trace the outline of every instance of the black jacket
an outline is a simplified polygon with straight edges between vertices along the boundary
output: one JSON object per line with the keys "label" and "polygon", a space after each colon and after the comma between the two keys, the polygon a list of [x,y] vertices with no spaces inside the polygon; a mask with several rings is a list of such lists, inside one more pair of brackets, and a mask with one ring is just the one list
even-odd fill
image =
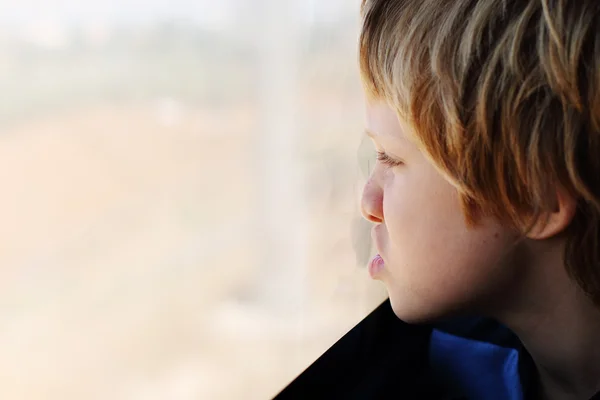
{"label": "black jacket", "polygon": [[[434,325],[409,325],[396,318],[388,299],[344,336],[281,392],[276,396],[274,400],[307,399],[426,399],[455,400],[461,399],[478,400],[527,400],[535,398],[532,382],[535,378],[535,368],[531,359],[514,334],[500,324],[488,319],[466,318],[454,319]],[[589,400],[600,400],[599,393]]]}

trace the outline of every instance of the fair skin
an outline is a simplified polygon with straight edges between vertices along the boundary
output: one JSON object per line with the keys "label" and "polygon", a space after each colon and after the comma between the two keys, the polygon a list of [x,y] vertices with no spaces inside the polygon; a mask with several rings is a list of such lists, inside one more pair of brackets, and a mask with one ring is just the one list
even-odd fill
{"label": "fair skin", "polygon": [[376,150],[385,156],[377,162],[364,188],[361,206],[364,217],[375,224],[372,234],[377,249],[384,261],[384,267],[373,276],[385,284],[395,315],[409,323],[422,323],[453,315],[475,313],[496,319],[517,333],[538,367],[540,390],[544,399],[587,399],[600,390],[600,345],[596,344],[600,335],[600,311],[591,304],[567,275],[563,264],[564,232],[575,214],[576,202],[562,190],[557,190],[556,209],[548,215],[547,222],[536,226],[525,239],[517,242],[519,234],[493,218],[481,215],[475,228],[467,227],[460,205],[458,191],[434,166],[432,162],[408,135],[408,128],[385,102],[374,100],[367,103],[367,133],[372,139]]}

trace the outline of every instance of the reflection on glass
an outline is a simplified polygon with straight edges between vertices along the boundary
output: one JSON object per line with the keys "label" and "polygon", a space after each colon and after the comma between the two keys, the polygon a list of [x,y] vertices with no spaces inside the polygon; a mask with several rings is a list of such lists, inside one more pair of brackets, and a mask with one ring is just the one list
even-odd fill
{"label": "reflection on glass", "polygon": [[264,399],[275,394],[385,298],[384,288],[369,280],[363,267],[371,252],[369,226],[359,215],[358,196],[365,177],[356,159],[363,128],[363,104],[356,64],[359,1],[144,1],[65,1],[49,4],[23,0],[0,8],[0,179],[4,191],[0,201],[1,284],[0,297],[0,398],[37,399]]}

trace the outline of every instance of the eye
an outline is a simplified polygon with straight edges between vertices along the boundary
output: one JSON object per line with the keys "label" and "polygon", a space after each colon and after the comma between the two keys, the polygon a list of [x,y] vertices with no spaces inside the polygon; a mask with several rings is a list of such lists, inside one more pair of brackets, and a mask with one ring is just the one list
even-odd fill
{"label": "eye", "polygon": [[381,162],[386,165],[393,167],[399,166],[404,164],[402,161],[396,160],[392,158],[384,152],[377,151],[377,160]]}

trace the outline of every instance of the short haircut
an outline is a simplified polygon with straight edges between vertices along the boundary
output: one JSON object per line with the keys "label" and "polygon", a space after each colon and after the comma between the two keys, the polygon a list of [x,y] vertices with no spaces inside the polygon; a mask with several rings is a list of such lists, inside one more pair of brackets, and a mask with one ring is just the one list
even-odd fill
{"label": "short haircut", "polygon": [[600,306],[600,0],[363,0],[362,9],[363,22],[359,45],[361,76],[368,96],[388,102],[411,128],[411,134],[434,164],[458,189],[467,223],[474,227],[480,214],[491,215],[525,233],[540,217],[556,206],[556,188],[561,187],[579,201],[575,217],[565,233],[567,237],[565,263],[570,276]]}

